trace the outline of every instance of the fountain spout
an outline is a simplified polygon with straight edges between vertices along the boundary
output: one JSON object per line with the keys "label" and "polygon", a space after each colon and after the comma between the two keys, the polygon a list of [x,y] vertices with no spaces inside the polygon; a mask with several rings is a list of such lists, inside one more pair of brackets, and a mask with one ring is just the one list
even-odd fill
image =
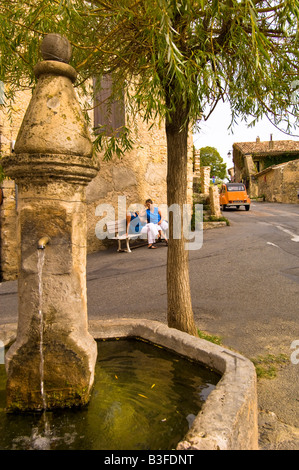
{"label": "fountain spout", "polygon": [[39,249],[45,249],[46,245],[50,242],[50,238],[47,236],[45,236],[43,237],[38,240],[37,247]]}

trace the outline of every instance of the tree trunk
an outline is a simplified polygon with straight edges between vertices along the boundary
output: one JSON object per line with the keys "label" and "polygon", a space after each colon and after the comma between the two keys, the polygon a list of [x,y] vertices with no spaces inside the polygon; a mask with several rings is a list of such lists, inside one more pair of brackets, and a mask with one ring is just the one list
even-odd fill
{"label": "tree trunk", "polygon": [[168,306],[167,316],[168,320],[168,326],[184,331],[192,335],[197,336],[197,329],[194,321],[194,317],[192,307],[189,274],[189,251],[185,249],[185,241],[183,235],[183,204],[187,204],[187,154],[188,122],[186,122],[186,114],[183,106],[177,106],[175,111],[172,111],[166,119],[167,153],[168,166],[167,171],[167,203],[169,208],[172,204],[179,204],[181,212],[181,239],[173,239],[173,219],[171,211],[169,214],[169,239],[167,263],[167,284]]}

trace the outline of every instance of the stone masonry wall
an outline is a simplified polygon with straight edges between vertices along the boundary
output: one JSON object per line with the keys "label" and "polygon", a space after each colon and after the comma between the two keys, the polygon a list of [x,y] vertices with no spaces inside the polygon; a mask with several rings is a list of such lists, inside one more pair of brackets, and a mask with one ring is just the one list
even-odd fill
{"label": "stone masonry wall", "polygon": [[[3,202],[0,208],[0,280],[8,281],[16,279],[19,271],[20,254],[19,245],[19,231],[17,225],[17,201],[16,186],[14,181],[6,179],[2,182],[1,187],[3,191]],[[5,105],[0,105],[0,157],[11,153],[22,121],[26,110],[32,95],[31,90],[26,90],[17,94],[17,99],[10,113]]]}
{"label": "stone masonry wall", "polygon": [[[120,159],[116,158],[108,162],[103,161],[103,155],[99,154],[100,170],[97,177],[87,186],[87,221],[88,231],[87,236],[88,252],[93,252],[107,247],[107,241],[98,239],[95,232],[97,224],[105,214],[97,215],[96,208],[104,204],[111,204],[115,210],[115,217],[118,218],[118,196],[125,196],[127,210],[131,205],[144,204],[146,199],[151,198],[154,204],[160,206],[163,217],[167,218],[167,187],[166,183],[167,171],[167,149],[164,123],[156,123],[149,131],[149,125],[140,119],[138,123],[138,134],[135,134],[134,140],[135,144],[133,149]],[[192,162],[193,142],[191,134],[188,149],[189,164],[188,179],[188,202],[192,204],[193,179]]]}
{"label": "stone masonry wall", "polygon": [[264,197],[268,202],[291,203],[299,203],[298,195],[299,187],[299,160],[296,160],[289,162],[266,169],[258,175],[258,197]]}
{"label": "stone masonry wall", "polygon": [[[115,213],[117,218],[118,196],[126,196],[128,209],[130,204],[143,204],[147,198],[151,198],[155,204],[164,206],[163,216],[166,216],[167,195],[166,190],[167,154],[165,128],[163,122],[157,122],[149,131],[149,126],[140,119],[136,126],[130,126],[139,130],[134,139],[135,143],[133,150],[127,153],[124,157],[119,159],[115,157],[112,161],[104,162],[103,155],[99,152],[100,170],[97,177],[87,186],[87,247],[89,253],[104,248],[108,245],[96,237],[95,231],[96,225],[100,218],[96,214],[96,207],[102,204],[112,204],[115,209]],[[4,104],[0,109],[0,149],[3,156],[11,153],[12,144],[17,138],[18,131],[32,95],[31,89],[18,94],[10,116]],[[192,133],[190,132],[188,151],[189,162],[188,167],[188,202],[192,204],[193,180],[192,158],[193,144]],[[93,127],[93,119],[91,119],[91,127]]]}
{"label": "stone masonry wall", "polygon": [[202,167],[200,168],[201,188],[201,193],[209,195],[210,181],[210,167]]}
{"label": "stone masonry wall", "polygon": [[0,280],[6,281],[15,279],[19,271],[20,252],[19,245],[19,231],[17,226],[16,205],[16,194],[14,181],[10,180],[6,180],[0,185],[3,192],[3,201],[0,207]]}
{"label": "stone masonry wall", "polygon": [[100,168],[98,175],[87,187],[87,204],[88,230],[87,239],[89,252],[98,250],[105,247],[106,243],[97,238],[95,232],[96,225],[102,216],[96,216],[96,209],[99,205],[106,204],[111,204],[115,210],[115,217],[118,217],[118,196],[125,196],[127,209],[132,204],[143,204],[147,198],[151,198],[155,204],[166,204],[166,144],[164,139],[162,130],[157,126],[153,127],[149,133],[140,122],[139,130],[134,149],[121,158],[115,158],[108,162],[103,161],[103,155],[99,154]]}
{"label": "stone masonry wall", "polygon": [[218,218],[221,217],[220,203],[219,198],[219,191],[218,186],[214,185],[216,186],[210,186],[209,191],[210,205],[211,215]]}
{"label": "stone masonry wall", "polygon": [[17,93],[15,103],[11,111],[8,111],[8,107],[4,105],[0,105],[0,151],[2,156],[9,154],[13,145],[16,140],[18,132],[24,116],[25,111],[27,108],[32,95],[31,90],[24,90],[24,91]]}
{"label": "stone masonry wall", "polygon": [[285,203],[299,203],[298,195],[299,193],[299,160],[296,160],[289,162],[284,166],[283,177],[282,193],[281,198],[281,202]]}

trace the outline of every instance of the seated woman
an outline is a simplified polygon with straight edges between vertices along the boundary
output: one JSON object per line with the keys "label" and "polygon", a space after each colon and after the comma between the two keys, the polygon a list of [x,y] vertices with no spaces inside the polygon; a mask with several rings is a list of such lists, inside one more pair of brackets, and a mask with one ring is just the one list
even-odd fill
{"label": "seated woman", "polygon": [[141,236],[146,233],[148,241],[148,248],[155,248],[154,246],[155,240],[158,235],[158,230],[155,225],[156,224],[151,223],[147,223],[146,214],[145,210],[141,212],[138,211],[128,212],[126,216],[127,225],[126,234],[140,234]]}
{"label": "seated woman", "polygon": [[166,242],[167,245],[169,243],[165,234],[168,228],[168,223],[162,217],[161,211],[160,211],[158,207],[154,207],[153,203],[151,199],[147,199],[145,203],[146,208],[147,222],[149,223],[153,223],[156,227],[158,231],[158,238],[162,239],[162,231],[164,232],[163,235]]}
{"label": "seated woman", "polygon": [[148,220],[146,209],[142,211],[138,211],[128,212],[126,216],[127,225],[126,234],[140,234],[141,237],[146,234],[148,241],[148,248],[152,249],[155,248],[154,244],[156,239],[159,235],[159,225]]}

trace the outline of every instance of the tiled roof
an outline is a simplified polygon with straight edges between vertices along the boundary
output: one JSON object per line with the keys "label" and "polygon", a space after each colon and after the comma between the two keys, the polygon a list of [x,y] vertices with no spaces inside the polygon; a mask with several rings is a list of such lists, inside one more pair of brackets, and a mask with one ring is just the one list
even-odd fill
{"label": "tiled roof", "polygon": [[271,140],[273,141],[253,142],[244,142],[234,143],[233,147],[240,151],[243,155],[250,154],[268,154],[290,152],[299,152],[299,141],[285,140],[279,141]]}

